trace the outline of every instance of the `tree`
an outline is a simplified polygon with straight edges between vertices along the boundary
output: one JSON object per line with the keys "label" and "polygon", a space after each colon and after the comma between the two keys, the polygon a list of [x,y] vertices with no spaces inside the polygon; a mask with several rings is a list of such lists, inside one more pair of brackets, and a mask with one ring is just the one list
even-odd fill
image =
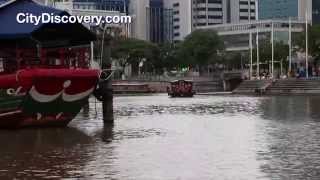
{"label": "tree", "polygon": [[221,64],[226,65],[224,66],[228,69],[234,69],[232,68],[239,69],[240,69],[245,66],[243,65],[245,64],[243,54],[239,52],[226,52],[221,63]]}
{"label": "tree", "polygon": [[171,43],[164,43],[166,44],[162,44],[159,46],[160,50],[160,55],[159,62],[161,63],[161,67],[164,68],[171,69],[176,67],[179,66],[179,62],[177,57],[177,53],[178,49],[176,45]]}
{"label": "tree", "polygon": [[120,40],[114,42],[112,46],[111,53],[111,57],[116,60],[123,69],[129,64],[133,65],[133,69],[136,70],[139,65],[143,60],[144,62],[142,63],[149,64],[155,61],[159,55],[159,51],[158,47],[154,44],[146,41],[130,38],[128,39],[118,39]]}
{"label": "tree", "polygon": [[[279,41],[274,43],[274,60],[277,61],[286,60],[289,55],[289,46],[281,41]],[[260,62],[265,63],[263,62],[271,61],[272,57],[272,47],[271,43],[267,40],[260,42],[259,47],[259,56]],[[253,51],[254,58],[256,58],[256,47]]]}
{"label": "tree", "polygon": [[[320,25],[312,25],[314,26],[309,26],[308,31],[308,44],[309,46],[308,51],[311,56],[315,59],[315,62],[318,62],[320,59]],[[300,49],[301,50],[305,51],[306,44],[305,42],[306,36],[305,31],[304,33],[300,33],[297,38],[297,43]]]}
{"label": "tree", "polygon": [[213,58],[217,56],[218,51],[222,51],[224,48],[224,44],[216,32],[217,31],[209,30],[196,30],[186,37],[184,41],[178,46],[179,50],[178,51],[178,57],[180,61],[181,65],[193,65],[204,66],[209,64]]}

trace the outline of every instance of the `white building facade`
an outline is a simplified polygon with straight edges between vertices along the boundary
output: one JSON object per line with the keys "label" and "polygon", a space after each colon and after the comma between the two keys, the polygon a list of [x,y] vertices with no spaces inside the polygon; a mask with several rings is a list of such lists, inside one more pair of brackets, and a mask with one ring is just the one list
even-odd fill
{"label": "white building facade", "polygon": [[164,0],[164,8],[172,9],[173,23],[173,41],[177,42],[183,40],[192,30],[192,12],[191,10],[192,0]]}
{"label": "white building facade", "polygon": [[133,20],[131,26],[132,27],[131,31],[132,37],[143,40],[148,40],[148,31],[147,14],[147,10],[150,6],[150,1],[148,0],[130,0],[129,7],[129,13],[132,17]]}
{"label": "white building facade", "polygon": [[173,8],[173,27],[174,31],[173,36],[174,41],[181,41],[194,30],[204,27],[209,26],[221,24],[236,23],[243,23],[252,21],[257,19],[257,0],[164,0],[165,8]]}

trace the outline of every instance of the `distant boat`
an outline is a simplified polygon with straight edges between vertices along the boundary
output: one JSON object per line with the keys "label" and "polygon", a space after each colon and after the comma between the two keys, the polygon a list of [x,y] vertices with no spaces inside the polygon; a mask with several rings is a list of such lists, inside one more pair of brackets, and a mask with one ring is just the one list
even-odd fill
{"label": "distant boat", "polygon": [[195,91],[193,89],[193,83],[192,81],[182,80],[175,80],[177,81],[172,81],[170,84],[171,87],[167,87],[167,91],[169,96],[174,97],[193,97],[195,93]]}
{"label": "distant boat", "polygon": [[18,24],[15,19],[18,12],[24,11],[37,15],[45,12],[57,15],[70,15],[66,12],[40,5],[30,0],[20,0],[18,1],[13,1],[0,5],[0,21],[2,25],[0,29],[0,128],[14,128],[36,126],[65,126],[79,113],[81,109],[87,102],[89,97],[95,89],[99,79],[100,71],[89,69],[90,59],[90,49],[88,44],[96,38],[89,30],[80,24],[42,24],[38,25],[22,24]]}

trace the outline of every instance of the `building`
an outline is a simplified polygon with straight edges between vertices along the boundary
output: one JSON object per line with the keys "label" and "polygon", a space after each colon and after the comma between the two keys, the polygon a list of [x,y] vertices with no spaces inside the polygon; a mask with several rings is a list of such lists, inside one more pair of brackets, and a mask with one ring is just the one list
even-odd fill
{"label": "building", "polygon": [[68,9],[81,9],[94,10],[113,11],[117,11],[122,13],[126,13],[128,10],[129,4],[129,0],[37,0],[40,2],[50,6],[57,6],[57,4],[59,4],[64,3],[64,4],[68,3],[72,5],[72,7],[68,7]]}
{"label": "building", "polygon": [[257,6],[257,1],[255,0],[227,0],[227,5],[226,3],[227,9],[227,16],[226,14],[227,19],[227,23],[246,23],[252,21],[257,20],[257,15],[256,17],[257,10],[256,12]]}
{"label": "building", "polygon": [[122,13],[127,13],[129,4],[129,0],[73,0],[73,8],[76,9],[80,9],[78,8],[85,9],[92,9],[99,10],[114,11],[118,11]]}
{"label": "building", "polygon": [[259,0],[258,7],[258,18],[259,20],[272,19],[279,19],[288,20],[289,18],[297,20],[305,20],[307,14],[308,21],[312,21],[312,0]]}
{"label": "building", "polygon": [[[68,12],[73,15],[92,16],[123,16],[128,14],[128,9],[129,1],[127,0],[106,0],[108,1],[100,0],[72,0],[74,1],[67,0],[64,0],[60,1],[46,1],[45,4],[47,4],[59,9],[64,10]],[[129,37],[130,37],[131,25],[129,24],[110,24],[107,26],[111,27],[111,26],[115,29],[117,29],[118,34],[122,36]],[[92,24],[86,24],[87,27],[93,29],[98,28],[100,28],[95,26],[97,25]]]}
{"label": "building", "polygon": [[147,8],[147,24],[148,32],[147,30],[148,39],[152,42],[157,43],[161,43],[172,42],[173,38],[173,10],[171,9],[164,8],[163,0],[150,0],[150,7]]}
{"label": "building", "polygon": [[[278,34],[289,34],[289,22],[286,20],[260,20],[258,21],[253,21],[245,23],[233,24],[225,24],[208,26],[204,27],[200,27],[200,29],[208,29],[217,31],[218,35],[223,36],[227,51],[248,51],[250,47],[250,34],[252,34],[253,47],[256,43],[256,39],[257,31],[259,34],[259,40],[267,38],[271,40],[272,23],[274,27],[275,36],[274,34],[275,41],[281,41],[288,42],[288,39],[284,39]],[[291,23],[292,28],[292,32],[298,33],[304,31],[305,23],[304,21],[293,20]]]}
{"label": "building", "polygon": [[222,0],[196,0],[194,1],[193,2],[193,9],[192,7],[193,13],[193,25],[195,28],[201,26],[212,25],[217,24],[221,24],[226,22],[226,16],[224,16],[224,10],[223,12],[224,4]]}
{"label": "building", "polygon": [[129,7],[129,16],[130,14],[133,18],[132,27],[132,37],[143,40],[148,40],[148,36],[147,31],[148,33],[147,20],[147,8],[151,7],[150,6],[150,0],[130,0]]}
{"label": "building", "polygon": [[165,7],[173,9],[173,37],[174,41],[178,41],[182,40],[189,34],[194,30],[203,27],[214,25],[232,23],[243,23],[255,20],[257,19],[257,13],[256,9],[257,5],[256,0],[164,0]]}
{"label": "building", "polygon": [[168,9],[172,9],[172,22],[173,36],[172,38],[174,42],[180,41],[184,39],[184,37],[188,35],[192,30],[192,14],[191,10],[192,0],[163,0],[164,4],[164,8]]}
{"label": "building", "polygon": [[313,0],[312,3],[312,16],[313,24],[320,24],[320,1],[318,0]]}

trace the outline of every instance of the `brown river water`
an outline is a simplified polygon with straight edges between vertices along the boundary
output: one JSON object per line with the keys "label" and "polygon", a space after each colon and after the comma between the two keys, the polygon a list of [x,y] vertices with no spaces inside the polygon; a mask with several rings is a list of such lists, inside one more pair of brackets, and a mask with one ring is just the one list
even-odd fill
{"label": "brown river water", "polygon": [[169,98],[163,94],[148,96],[122,96],[114,98],[115,122],[114,126],[104,127],[101,114],[101,105],[97,104],[95,109],[95,100],[90,98],[90,107],[83,110],[67,129],[30,129],[14,131],[0,131],[0,179],[71,179],[160,180],[168,180],[245,179],[320,179],[320,97],[312,96],[249,97],[243,96],[196,96],[192,98]]}

